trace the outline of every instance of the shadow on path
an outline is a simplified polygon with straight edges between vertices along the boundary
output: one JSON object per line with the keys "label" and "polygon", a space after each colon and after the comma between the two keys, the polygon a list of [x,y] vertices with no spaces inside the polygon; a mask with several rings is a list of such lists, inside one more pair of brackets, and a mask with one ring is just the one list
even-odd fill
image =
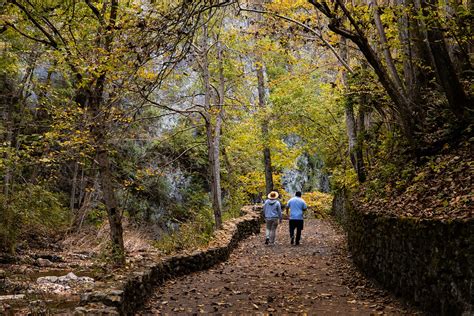
{"label": "shadow on path", "polygon": [[303,231],[301,245],[293,246],[289,244],[288,221],[278,226],[276,245],[272,246],[264,245],[264,227],[260,235],[252,236],[242,242],[234,251],[229,260],[210,269],[171,280],[156,289],[140,314],[182,314],[209,313],[228,314],[232,313],[243,314],[287,314],[291,313],[317,315],[356,315],[411,314],[415,313],[384,291],[378,288],[360,275],[346,255],[344,235],[328,221],[312,219],[305,221],[305,227]]}

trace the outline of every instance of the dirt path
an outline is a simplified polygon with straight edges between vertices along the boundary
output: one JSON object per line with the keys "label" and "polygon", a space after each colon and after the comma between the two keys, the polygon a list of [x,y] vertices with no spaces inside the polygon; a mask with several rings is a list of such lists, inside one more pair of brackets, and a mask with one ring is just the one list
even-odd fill
{"label": "dirt path", "polygon": [[353,268],[344,246],[344,235],[328,221],[316,220],[306,220],[303,232],[301,246],[290,246],[288,234],[288,220],[278,227],[276,246],[264,246],[263,227],[260,235],[253,236],[242,242],[232,254],[229,260],[206,271],[199,272],[169,281],[156,290],[140,314],[181,314],[210,313],[227,314],[231,313],[244,314],[287,314],[292,313],[316,315],[353,315],[414,314],[414,310],[408,309],[394,298],[365,279]]}

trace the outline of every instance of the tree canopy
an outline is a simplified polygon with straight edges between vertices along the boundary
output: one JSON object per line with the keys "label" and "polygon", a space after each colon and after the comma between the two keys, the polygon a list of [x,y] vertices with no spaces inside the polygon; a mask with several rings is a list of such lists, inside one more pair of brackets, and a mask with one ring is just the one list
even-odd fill
{"label": "tree canopy", "polygon": [[[57,1],[0,0],[0,108],[2,112],[0,127],[1,146],[0,173],[2,178],[0,200],[0,247],[5,251],[14,251],[22,237],[30,233],[45,233],[46,229],[73,230],[107,219],[110,229],[110,255],[116,264],[123,264],[125,259],[122,222],[126,221],[138,226],[156,223],[165,232],[193,222],[201,234],[207,236],[227,218],[237,215],[242,204],[260,202],[271,190],[288,191],[291,171],[297,169],[302,160],[330,180],[330,189],[357,188],[364,183],[372,191],[383,192],[392,172],[403,174],[403,167],[411,166],[449,149],[471,142],[473,114],[472,89],[472,13],[469,2],[425,0],[309,1],[298,0],[252,1],[211,0],[189,1],[118,0],[104,1],[79,0]],[[322,186],[298,183],[300,190],[315,191]]]}

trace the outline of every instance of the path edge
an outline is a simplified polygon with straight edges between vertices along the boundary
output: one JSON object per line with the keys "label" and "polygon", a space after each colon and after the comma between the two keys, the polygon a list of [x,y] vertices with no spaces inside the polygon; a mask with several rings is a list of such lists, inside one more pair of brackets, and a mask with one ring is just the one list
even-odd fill
{"label": "path edge", "polygon": [[225,222],[222,228],[214,233],[214,238],[206,249],[198,250],[185,254],[178,254],[166,257],[148,266],[130,273],[126,279],[110,284],[107,289],[84,294],[81,298],[80,306],[75,309],[74,315],[88,315],[92,314],[109,315],[133,315],[152,293],[154,288],[162,284],[167,280],[194,272],[208,269],[213,266],[228,259],[231,253],[235,249],[239,242],[254,234],[258,234],[263,221],[261,206],[244,206],[241,210],[242,216]]}

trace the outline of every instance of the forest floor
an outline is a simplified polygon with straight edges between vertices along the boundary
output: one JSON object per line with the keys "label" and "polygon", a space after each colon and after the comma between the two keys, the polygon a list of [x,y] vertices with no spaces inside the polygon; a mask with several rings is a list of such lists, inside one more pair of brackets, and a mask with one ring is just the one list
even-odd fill
{"label": "forest floor", "polygon": [[254,235],[241,242],[231,255],[228,261],[219,264],[208,270],[194,273],[167,282],[156,290],[139,314],[177,314],[211,313],[226,314],[232,313],[241,314],[282,314],[353,315],[422,314],[386,292],[359,273],[353,265],[346,248],[345,237],[342,231],[328,220],[306,219],[302,237],[302,244],[298,246],[290,246],[288,234],[288,221],[284,221],[278,228],[276,245],[272,246],[264,245],[264,234]]}

